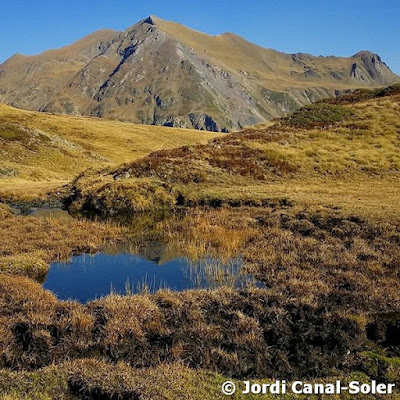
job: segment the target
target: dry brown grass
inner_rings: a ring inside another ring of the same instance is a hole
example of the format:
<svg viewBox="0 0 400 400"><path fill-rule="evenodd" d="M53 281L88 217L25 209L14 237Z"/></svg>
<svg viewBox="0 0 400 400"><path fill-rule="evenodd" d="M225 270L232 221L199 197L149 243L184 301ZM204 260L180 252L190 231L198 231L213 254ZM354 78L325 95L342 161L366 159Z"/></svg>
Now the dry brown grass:
<svg viewBox="0 0 400 400"><path fill-rule="evenodd" d="M157 228L170 246L174 246L178 247L180 252L192 259L197 260L210 255L227 260L239 256L244 248L259 234L259 228L256 222L249 213L245 212L236 213L228 209L222 209L217 212L205 212L198 210L194 210L185 218L171 219L161 222Z"/></svg>
<svg viewBox="0 0 400 400"><path fill-rule="evenodd" d="M387 312L400 309L400 284L398 280L398 270L400 266L400 254L399 250L400 230L398 223L378 222L367 221L356 215L343 215L340 211L327 208L305 209L299 206L283 208L249 208L209 210L192 210L182 219L171 219L159 225L163 236L169 237L169 246L178 246L182 253L198 259L210 254L229 258L242 256L245 270L259 280L265 283L271 293L283 294L289 298L314 306L319 305L338 311L356 313Z"/></svg>
<svg viewBox="0 0 400 400"><path fill-rule="evenodd" d="M271 295L265 290L257 289L236 290L223 288L213 292L201 291L191 291L180 293L161 291L154 295L110 296L90 303L86 306L71 302L57 302L54 296L26 278L1 275L0 285L1 305L0 309L1 329L0 341L1 363L3 367L34 369L67 359L100 356L114 362L123 361L135 367L155 366L165 361L170 362L178 361L193 368L204 368L236 376L278 376L323 375L329 373L333 356L337 368L345 362L347 352L358 349L363 339L363 328L354 320L315 308ZM315 324L312 333L308 328L311 324ZM315 342L319 350L317 355Z"/></svg>

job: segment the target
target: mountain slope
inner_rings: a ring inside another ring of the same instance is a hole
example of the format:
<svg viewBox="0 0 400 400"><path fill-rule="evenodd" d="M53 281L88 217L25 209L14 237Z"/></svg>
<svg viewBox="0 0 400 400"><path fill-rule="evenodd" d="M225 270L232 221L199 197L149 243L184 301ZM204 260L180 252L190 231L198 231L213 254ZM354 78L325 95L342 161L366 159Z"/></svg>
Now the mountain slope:
<svg viewBox="0 0 400 400"><path fill-rule="evenodd" d="M317 57L307 54L287 54L257 46L231 33L213 36L194 31L179 24L162 20L152 16L140 22L123 32L106 30L97 32L69 46L30 57L15 55L0 66L0 101L25 109L121 119L140 123L223 131L233 130L281 116L301 106L348 89L388 85L400 80L377 55L364 50L349 58L331 57Z"/></svg>
<svg viewBox="0 0 400 400"><path fill-rule="evenodd" d="M142 157L155 150L206 142L210 139L222 135L217 133L152 126L147 126L95 118L54 115L20 110L0 104L0 197L10 194L23 194L24 196L37 189L41 192L47 188L72 178L87 168L99 168L109 165L114 165Z"/></svg>

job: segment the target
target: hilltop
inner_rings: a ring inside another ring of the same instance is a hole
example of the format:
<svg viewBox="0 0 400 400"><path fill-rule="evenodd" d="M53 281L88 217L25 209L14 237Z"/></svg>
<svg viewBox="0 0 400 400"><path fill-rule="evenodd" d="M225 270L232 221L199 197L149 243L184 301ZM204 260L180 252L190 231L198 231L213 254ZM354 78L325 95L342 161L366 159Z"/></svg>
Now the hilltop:
<svg viewBox="0 0 400 400"><path fill-rule="evenodd" d="M400 80L377 55L368 51L361 51L351 57L318 57L303 53L287 54L255 45L232 33L212 36L192 30L180 24L150 16L122 32L107 30L98 31L68 46L33 56L15 55L0 65L0 101L23 109L78 115L88 115L123 120L138 123L201 129L216 131L231 131L280 117L300 107L322 98L335 96L345 91L362 87L373 87L390 85Z"/></svg>

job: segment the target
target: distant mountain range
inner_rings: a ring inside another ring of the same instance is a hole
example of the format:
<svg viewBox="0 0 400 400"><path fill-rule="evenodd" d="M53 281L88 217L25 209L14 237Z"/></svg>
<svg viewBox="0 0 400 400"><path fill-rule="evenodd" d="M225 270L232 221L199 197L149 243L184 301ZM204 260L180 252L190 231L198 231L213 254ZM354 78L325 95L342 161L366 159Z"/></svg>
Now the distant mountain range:
<svg viewBox="0 0 400 400"><path fill-rule="evenodd" d="M393 73L377 54L366 51L362 51L349 58L339 57L318 57L302 53L288 54L257 46L232 33L212 36L189 29L182 25L150 16L123 32L104 30L98 31L68 46L33 56L15 55L0 65L0 102L25 109L51 112L112 118L140 123L221 131L231 131L279 117L304 105L325 97L334 96L347 90L363 87L386 86L400 81L400 77Z"/></svg>

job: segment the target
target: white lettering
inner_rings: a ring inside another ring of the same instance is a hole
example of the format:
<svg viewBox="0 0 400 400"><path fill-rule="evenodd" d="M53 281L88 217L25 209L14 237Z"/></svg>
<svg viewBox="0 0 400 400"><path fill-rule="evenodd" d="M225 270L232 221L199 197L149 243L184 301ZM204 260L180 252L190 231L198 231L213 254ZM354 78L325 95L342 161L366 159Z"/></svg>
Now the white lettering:
<svg viewBox="0 0 400 400"><path fill-rule="evenodd" d="M371 390L371 389L370 385L366 384L362 384L360 388L362 394L369 394Z"/></svg>
<svg viewBox="0 0 400 400"><path fill-rule="evenodd" d="M376 387L376 393L381 394L386 394L386 385L384 384L378 384Z"/></svg>
<svg viewBox="0 0 400 400"><path fill-rule="evenodd" d="M335 394L335 385L333 384L326 384L325 388L325 394ZM321 392L322 395L324 392ZM319 393L314 393L317 394Z"/></svg>
<svg viewBox="0 0 400 400"><path fill-rule="evenodd" d="M294 383L293 381L292 388L292 392L296 394L303 394L302 389L298 389L298 387L302 387L303 383L300 381L295 381Z"/></svg>
<svg viewBox="0 0 400 400"><path fill-rule="evenodd" d="M276 382L270 385L270 393L273 394L280 394L280 381L276 381Z"/></svg>
<svg viewBox="0 0 400 400"><path fill-rule="evenodd" d="M359 382L357 381L353 381L349 383L349 394L358 394L360 390L359 387Z"/></svg>

